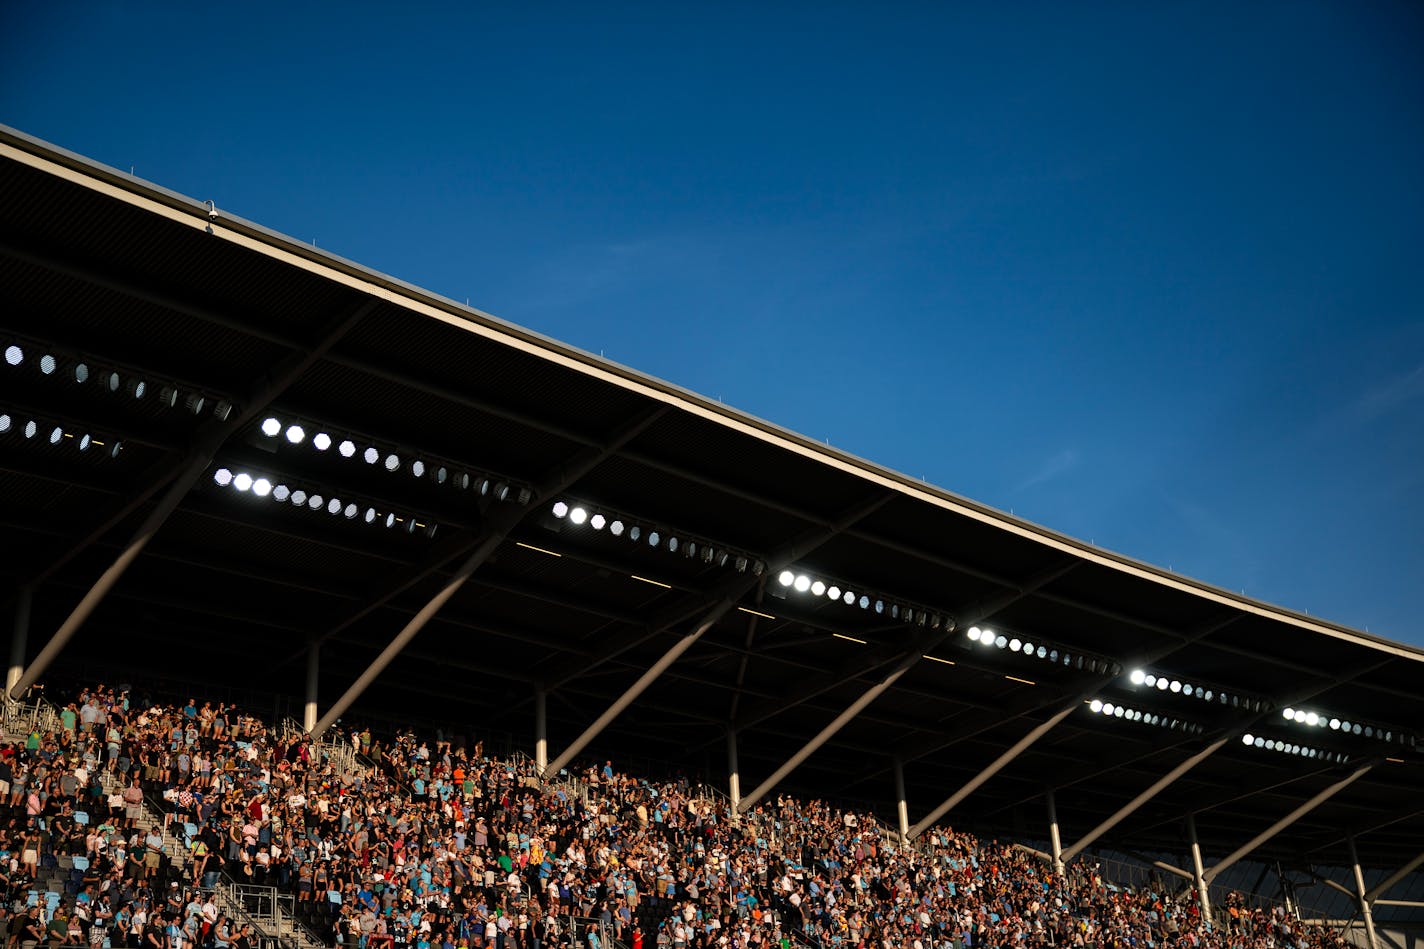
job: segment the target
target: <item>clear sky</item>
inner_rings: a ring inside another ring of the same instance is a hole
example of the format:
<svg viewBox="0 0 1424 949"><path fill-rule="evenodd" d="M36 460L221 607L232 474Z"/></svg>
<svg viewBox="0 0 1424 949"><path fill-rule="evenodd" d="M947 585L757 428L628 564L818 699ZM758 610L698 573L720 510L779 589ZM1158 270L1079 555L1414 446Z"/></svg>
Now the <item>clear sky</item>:
<svg viewBox="0 0 1424 949"><path fill-rule="evenodd" d="M391 274L692 389L948 489L1121 552L1270 601L1424 646L1424 5L1353 1L1334 3L263 4L7 3L0 6L0 121Z"/></svg>

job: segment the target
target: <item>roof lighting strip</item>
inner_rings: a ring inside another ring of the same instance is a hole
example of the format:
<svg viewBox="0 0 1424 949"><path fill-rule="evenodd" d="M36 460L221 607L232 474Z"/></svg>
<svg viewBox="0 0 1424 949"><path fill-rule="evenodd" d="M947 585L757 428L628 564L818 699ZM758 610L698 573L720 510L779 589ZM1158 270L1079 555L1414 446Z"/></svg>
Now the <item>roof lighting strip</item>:
<svg viewBox="0 0 1424 949"><path fill-rule="evenodd" d="M388 445L380 446L368 440L341 433L313 421L290 416L283 418L268 416L260 423L259 433L275 443L280 439L294 446L306 444L318 452L326 452L334 448L343 459L359 458L369 465L378 465L394 475L404 470L417 479L428 477L439 485L449 484L460 490L471 491L498 501L527 505L533 497L531 486L491 473L472 470L451 460Z"/></svg>
<svg viewBox="0 0 1424 949"><path fill-rule="evenodd" d="M101 393L126 397L135 401L152 401L167 409L182 409L195 416L207 413L224 422L233 414L235 406L229 398L140 371L106 363L102 365L85 356L65 353L45 344L21 339L7 343L4 352L3 366L10 369L37 368L42 376L68 380L77 385L94 384Z"/></svg>
<svg viewBox="0 0 1424 949"><path fill-rule="evenodd" d="M290 503L293 507L314 512L324 511L330 515L342 517L346 520L359 520L368 525L382 525L389 529L401 528L410 534L422 533L428 538L433 538L439 526L432 521L422 520L419 515L381 509L371 504L322 494L319 490L292 486L261 473L218 467L213 474L213 482L220 488L231 488L236 492L281 503Z"/></svg>
<svg viewBox="0 0 1424 949"><path fill-rule="evenodd" d="M746 552L664 526L654 526L609 509L560 498L551 505L550 513L565 524L607 534L637 544L641 544L705 564L735 570L741 573L751 570L757 576L765 570L765 563Z"/></svg>
<svg viewBox="0 0 1424 949"><path fill-rule="evenodd" d="M880 594L857 589L851 584L789 569L780 572L776 578L776 589L772 591L783 596L794 593L818 598L823 597L848 607L857 607L905 624L937 629L953 622L949 614Z"/></svg>
<svg viewBox="0 0 1424 949"><path fill-rule="evenodd" d="M1106 717L1120 719L1127 722L1159 727L1194 735L1204 734L1205 728L1200 724L1154 712L1133 708L1096 698L1088 704L1089 711Z"/></svg>
<svg viewBox="0 0 1424 949"><path fill-rule="evenodd" d="M1136 687L1143 687L1199 700L1255 712L1262 712L1269 708L1271 703L1262 698L1226 691L1215 687L1171 677L1164 673L1135 668L1129 675L1129 682Z"/></svg>
<svg viewBox="0 0 1424 949"><path fill-rule="evenodd" d="M1051 644L1020 637L1009 633L999 632L987 627L971 626L966 632L966 637L970 643L1009 651L1026 657L1085 671L1095 674L1118 674L1121 670L1117 663L1103 657L1087 655Z"/></svg>
<svg viewBox="0 0 1424 949"><path fill-rule="evenodd" d="M1245 746L1270 751L1294 755L1305 758L1336 763L1342 763L1349 760L1349 756L1343 753L1331 751L1309 746L1248 734L1242 735L1242 742Z"/></svg>
<svg viewBox="0 0 1424 949"><path fill-rule="evenodd" d="M69 429L60 423L33 418L23 418L6 410L0 410L0 437L16 436L32 443L47 443L51 445L58 445L68 442L81 452L94 450L111 458L117 458L123 449L123 443L116 439L111 440L91 433Z"/></svg>
<svg viewBox="0 0 1424 949"><path fill-rule="evenodd" d="M1327 729L1357 736L1379 740L1386 742L1413 745L1416 737L1395 728L1346 720L1311 710L1288 707L1281 710L1283 719L1312 728Z"/></svg>

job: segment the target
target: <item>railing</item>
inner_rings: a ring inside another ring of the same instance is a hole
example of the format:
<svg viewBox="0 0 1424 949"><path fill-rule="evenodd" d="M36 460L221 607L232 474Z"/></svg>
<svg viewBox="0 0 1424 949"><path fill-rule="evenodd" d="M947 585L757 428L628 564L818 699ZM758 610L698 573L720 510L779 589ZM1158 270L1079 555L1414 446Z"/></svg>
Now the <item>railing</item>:
<svg viewBox="0 0 1424 949"><path fill-rule="evenodd" d="M295 941L286 939L282 935L280 916L274 918L275 932L269 931L260 918L256 918L249 911L241 891L245 889L263 890L268 888L246 886L230 882L226 885L218 887L214 894L223 905L223 910L239 925L249 925L257 936L259 945L263 949L299 949ZM318 944L320 940L312 940Z"/></svg>
<svg viewBox="0 0 1424 949"><path fill-rule="evenodd" d="M271 887L237 883L229 878L220 889L228 904L239 909L254 928L275 939L290 949L304 945L326 945L326 941L309 930L297 915L294 896ZM268 927L264 923L269 920L274 932L268 933ZM291 932L291 940L285 935L288 928Z"/></svg>
<svg viewBox="0 0 1424 949"><path fill-rule="evenodd" d="M26 702L8 701L4 702L3 719L3 727L6 735L14 739L28 735L36 730L42 734L49 732L57 732L63 727L58 710L44 696L38 696Z"/></svg>

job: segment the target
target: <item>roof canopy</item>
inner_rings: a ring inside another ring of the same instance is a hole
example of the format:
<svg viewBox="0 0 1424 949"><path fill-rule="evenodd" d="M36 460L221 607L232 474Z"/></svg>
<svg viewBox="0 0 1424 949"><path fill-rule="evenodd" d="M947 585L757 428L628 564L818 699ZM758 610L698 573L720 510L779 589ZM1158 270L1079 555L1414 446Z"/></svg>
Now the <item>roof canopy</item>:
<svg viewBox="0 0 1424 949"><path fill-rule="evenodd" d="M1245 598L1062 536L374 272L9 130L0 131L0 520L0 572L9 588L32 588L31 658L147 523L160 525L57 660L70 671L109 677L113 669L302 697L313 643L324 709L440 593L449 599L356 700L355 713L466 722L472 734L504 731L533 740L535 693L545 694L551 748L563 749L677 643L686 649L596 737L589 753L638 754L695 771L726 774L726 733L735 731L743 785L757 784L840 716L847 721L776 787L883 804L894 800L893 761L902 761L912 816L927 812L1038 727L1063 717L945 819L1041 837L1044 791L1053 788L1066 843L1091 830L1171 769L1225 737L1226 744L1116 825L1102 842L1180 852L1190 811L1209 855L1223 856L1312 797L1371 766L1256 852L1271 859L1341 862L1348 829L1367 864L1395 867L1424 850L1424 760L1415 743L1424 712L1421 650Z"/></svg>

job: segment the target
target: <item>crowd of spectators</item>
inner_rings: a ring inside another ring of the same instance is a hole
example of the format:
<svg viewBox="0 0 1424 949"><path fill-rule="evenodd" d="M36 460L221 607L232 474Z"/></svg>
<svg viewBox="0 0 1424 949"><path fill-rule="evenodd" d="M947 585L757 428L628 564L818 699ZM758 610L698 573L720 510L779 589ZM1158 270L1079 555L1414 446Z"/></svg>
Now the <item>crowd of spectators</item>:
<svg viewBox="0 0 1424 949"><path fill-rule="evenodd" d="M941 827L904 847L869 815L782 795L735 819L724 801L676 781L652 782L618 772L611 760L545 785L527 758L493 759L482 750L403 735L384 742L366 729L348 730L352 755L339 755L295 732L284 736L253 716L210 701L157 706L101 686L82 690L63 710L57 731L8 737L0 748L0 919L6 949L80 944L151 949L250 949L256 934L224 914L211 892L224 879L276 888L328 939L359 949L610 949L608 938L632 949L923 949L1056 946L1334 949L1345 944L1329 930L1302 925L1284 912L1235 904L1215 927L1204 922L1190 893L1118 888L1081 860L1060 876L1026 850ZM165 829L183 836L187 855L175 862L162 852ZM144 796L158 802L162 822L143 822ZM60 885L60 898L43 897L45 876Z"/></svg>

